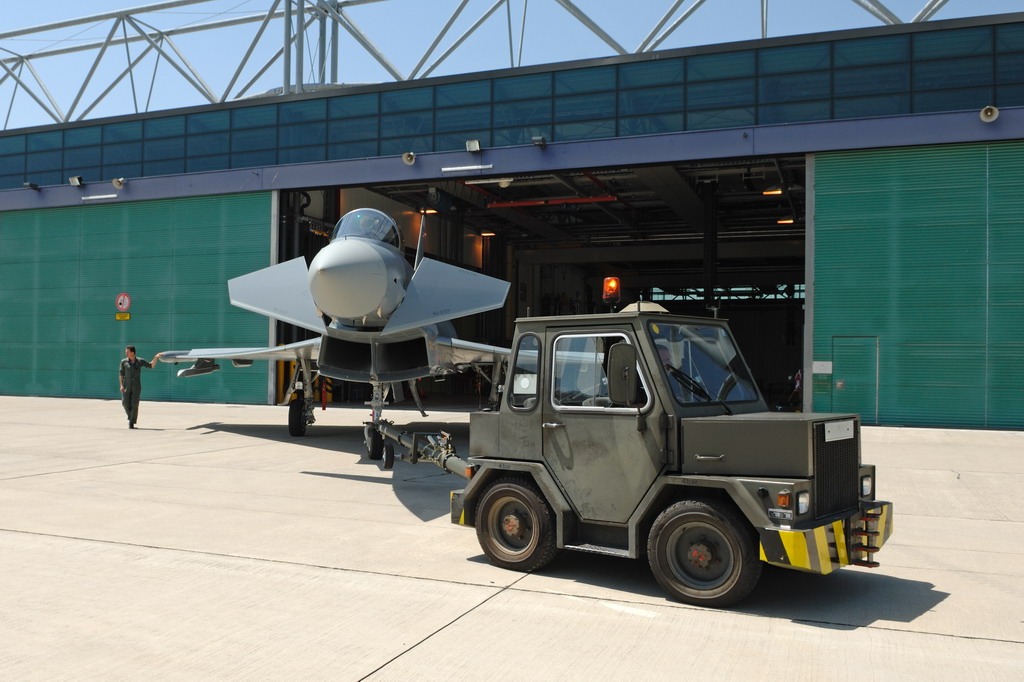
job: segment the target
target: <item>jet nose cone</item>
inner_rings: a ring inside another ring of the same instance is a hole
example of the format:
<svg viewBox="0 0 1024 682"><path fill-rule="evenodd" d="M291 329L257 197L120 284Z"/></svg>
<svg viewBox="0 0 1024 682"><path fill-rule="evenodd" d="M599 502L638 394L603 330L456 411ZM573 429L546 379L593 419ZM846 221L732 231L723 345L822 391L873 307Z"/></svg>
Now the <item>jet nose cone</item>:
<svg viewBox="0 0 1024 682"><path fill-rule="evenodd" d="M317 306L322 312L334 318L356 319L375 314L386 296L388 289L388 269L383 256L372 242L354 239L342 239L329 243L314 258L309 269L309 281L310 291Z"/></svg>

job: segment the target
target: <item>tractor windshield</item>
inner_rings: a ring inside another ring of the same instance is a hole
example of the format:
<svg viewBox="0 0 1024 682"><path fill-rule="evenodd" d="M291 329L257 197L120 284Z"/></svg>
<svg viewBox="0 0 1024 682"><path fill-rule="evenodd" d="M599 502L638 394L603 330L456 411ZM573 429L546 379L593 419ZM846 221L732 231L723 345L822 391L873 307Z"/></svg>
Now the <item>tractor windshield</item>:
<svg viewBox="0 0 1024 682"><path fill-rule="evenodd" d="M659 355L659 362L677 401L684 405L710 402L735 403L759 400L759 394L746 366L726 328L714 325L668 323L651 321L647 328Z"/></svg>

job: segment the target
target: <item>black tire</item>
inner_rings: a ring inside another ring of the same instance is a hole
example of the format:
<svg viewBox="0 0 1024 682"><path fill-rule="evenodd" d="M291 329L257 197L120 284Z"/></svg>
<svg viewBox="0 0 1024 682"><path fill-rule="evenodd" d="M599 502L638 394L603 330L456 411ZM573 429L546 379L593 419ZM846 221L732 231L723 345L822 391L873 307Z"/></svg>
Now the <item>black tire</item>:
<svg viewBox="0 0 1024 682"><path fill-rule="evenodd" d="M288 420L289 434L294 437L303 437L306 433L307 425L305 417L305 406L304 393L300 391L296 391L292 401L289 405L289 413Z"/></svg>
<svg viewBox="0 0 1024 682"><path fill-rule="evenodd" d="M691 604L714 607L729 606L748 596L759 580L762 568L759 558L757 536L746 520L730 507L704 500L688 500L676 503L664 510L654 522L648 540L648 557L652 572L661 586L672 598Z"/></svg>
<svg viewBox="0 0 1024 682"><path fill-rule="evenodd" d="M557 554L553 512L532 480L522 477L506 477L493 482L482 495L477 506L475 518L476 533L482 549L494 565L508 569L526 572L536 570L548 564Z"/></svg>
<svg viewBox="0 0 1024 682"><path fill-rule="evenodd" d="M389 470L393 469L395 458L395 449L393 444L388 443L388 444L383 445L382 451L383 455L383 467L385 470Z"/></svg>
<svg viewBox="0 0 1024 682"><path fill-rule="evenodd" d="M367 457L371 460L376 461L381 459L383 454L383 439L381 435L376 429L368 425L365 429L365 439L367 450Z"/></svg>

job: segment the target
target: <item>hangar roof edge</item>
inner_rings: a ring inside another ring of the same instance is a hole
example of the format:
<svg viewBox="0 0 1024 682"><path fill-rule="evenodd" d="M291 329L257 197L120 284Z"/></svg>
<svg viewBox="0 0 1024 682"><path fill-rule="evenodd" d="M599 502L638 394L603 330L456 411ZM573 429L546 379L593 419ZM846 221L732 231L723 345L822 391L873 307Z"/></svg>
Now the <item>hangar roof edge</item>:
<svg viewBox="0 0 1024 682"><path fill-rule="evenodd" d="M118 193L91 196L70 185L0 191L5 211L152 200L334 186L358 186L375 183L436 182L487 176L646 165L703 160L709 161L857 150L1020 140L1024 124L1024 107L1008 107L991 123L983 122L975 110L810 122L553 143L545 150L529 145L486 150L488 170L453 173L446 169L465 166L469 152L436 152L419 155L411 167L396 156L314 162L131 179Z"/></svg>

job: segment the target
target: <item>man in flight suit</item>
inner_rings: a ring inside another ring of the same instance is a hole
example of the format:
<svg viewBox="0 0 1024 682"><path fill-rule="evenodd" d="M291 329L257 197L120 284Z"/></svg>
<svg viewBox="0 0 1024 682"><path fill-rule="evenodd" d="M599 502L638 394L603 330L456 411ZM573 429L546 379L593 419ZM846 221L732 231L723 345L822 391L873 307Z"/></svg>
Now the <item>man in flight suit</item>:
<svg viewBox="0 0 1024 682"><path fill-rule="evenodd" d="M125 357L121 362L119 372L120 389L122 393L122 404L126 413L130 429L134 429L137 419L141 393L141 371L142 367L154 368L162 353L157 354L151 362L136 357L136 350L134 346L130 345L125 348Z"/></svg>

